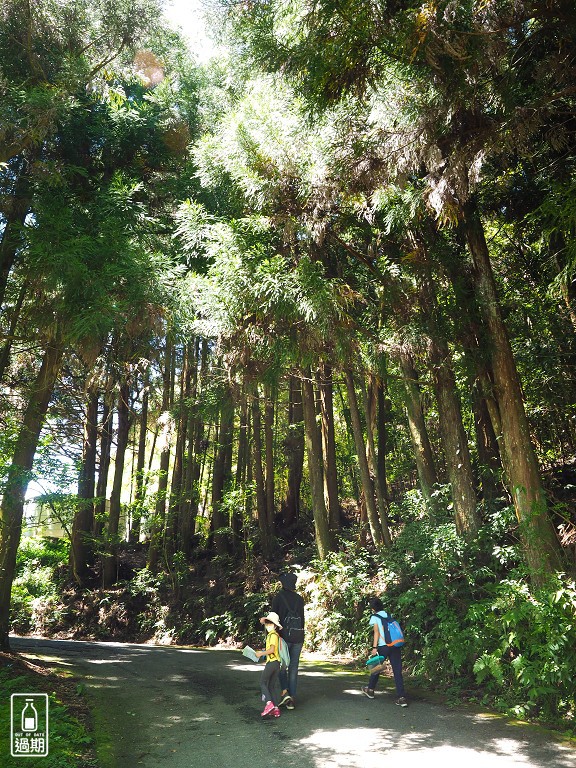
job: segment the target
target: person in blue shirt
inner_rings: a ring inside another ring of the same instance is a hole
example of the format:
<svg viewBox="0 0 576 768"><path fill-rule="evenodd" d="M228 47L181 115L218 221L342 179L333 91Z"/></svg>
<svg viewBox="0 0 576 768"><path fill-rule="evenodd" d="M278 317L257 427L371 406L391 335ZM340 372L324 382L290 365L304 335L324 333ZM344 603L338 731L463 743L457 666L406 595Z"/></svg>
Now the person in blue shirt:
<svg viewBox="0 0 576 768"><path fill-rule="evenodd" d="M373 629L373 643L370 656L380 655L387 658L391 663L397 694L396 705L407 708L408 704L406 699L402 671L402 652L400 647L390 647L386 645L382 618L387 618L388 614L384 609L382 602L378 597L370 598L369 605L373 613L369 622ZM380 673L379 671L373 671L369 678L368 685L362 688L364 695L371 699L375 699L375 691Z"/></svg>

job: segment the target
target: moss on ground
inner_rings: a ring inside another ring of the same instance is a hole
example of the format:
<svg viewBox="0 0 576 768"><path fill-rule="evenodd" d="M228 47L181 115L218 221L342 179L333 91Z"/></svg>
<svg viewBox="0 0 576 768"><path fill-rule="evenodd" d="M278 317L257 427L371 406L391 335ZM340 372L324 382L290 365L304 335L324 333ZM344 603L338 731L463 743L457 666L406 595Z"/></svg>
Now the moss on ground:
<svg viewBox="0 0 576 768"><path fill-rule="evenodd" d="M5 768L20 768L23 762L22 758L13 758L10 753L10 707L11 695L15 693L47 693L49 701L49 751L46 757L25 757L26 768L98 768L94 750L89 708L83 696L83 686L71 679L60 676L49 667L31 663L17 655L0 653L0 732L0 764Z"/></svg>

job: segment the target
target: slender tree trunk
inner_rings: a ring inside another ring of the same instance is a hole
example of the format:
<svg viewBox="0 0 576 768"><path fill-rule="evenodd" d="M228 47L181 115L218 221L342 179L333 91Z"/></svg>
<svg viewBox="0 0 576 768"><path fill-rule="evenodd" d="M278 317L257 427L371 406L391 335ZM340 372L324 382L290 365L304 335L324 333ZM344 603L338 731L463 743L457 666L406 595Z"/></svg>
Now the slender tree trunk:
<svg viewBox="0 0 576 768"><path fill-rule="evenodd" d="M236 469L234 485L236 489L246 488L246 471L249 463L248 458L248 451L249 447L248 438L248 402L245 382L241 394L239 421L238 446L236 460ZM242 507L235 504L231 514L231 524L234 549L237 553L241 548L243 540L243 518Z"/></svg>
<svg viewBox="0 0 576 768"><path fill-rule="evenodd" d="M104 528L104 524L106 517L106 499L109 469L111 461L111 451L113 435L112 432L112 406L104 400L101 428L100 449L98 475L96 491L96 497L94 527L94 537L100 537Z"/></svg>
<svg viewBox="0 0 576 768"><path fill-rule="evenodd" d="M498 424L498 434L501 434L499 413L493 394L493 377L486 363L483 350L486 346L484 329L476 299L472 278L468 269L463 267L460 261L456 264L448 261L446 265L451 279L458 305L459 321L458 325L460 340L467 362L465 368L467 372L468 389L471 393L478 461L478 477L482 490L483 503L490 505L504 490L499 480L502 468L497 436L493 426Z"/></svg>
<svg viewBox="0 0 576 768"><path fill-rule="evenodd" d="M130 543L139 543L141 532L141 525L145 493L145 471L146 449L146 442L148 427L149 394L148 383L148 375L146 375L142 395L142 403L139 421L139 432L138 447L136 467L136 488L135 492L133 520L130 532Z"/></svg>
<svg viewBox="0 0 576 768"><path fill-rule="evenodd" d="M117 581L117 558L119 539L119 526L121 514L121 496L126 450L128 445L130 426L130 418L129 399L130 391L128 383L123 383L120 388L117 410L117 440L114 464L114 475L110 499L110 507L106 535L106 553L103 557L102 564L102 582L104 589L111 586Z"/></svg>
<svg viewBox="0 0 576 768"><path fill-rule="evenodd" d="M190 345L185 345L183 351L182 369L180 376L180 394L178 406L178 414L176 426L176 440L170 494L168 521L165 539L168 551L175 552L181 538L179 529L183 514L184 497L185 450L187 441L188 415L192 376L193 354Z"/></svg>
<svg viewBox="0 0 576 768"><path fill-rule="evenodd" d="M227 554L229 550L229 538L227 533L221 530L228 527L229 519L223 505L225 493L231 478L231 467L234 414L234 408L231 390L227 388L221 399L219 438L213 466L212 489L212 530L216 552L220 555Z"/></svg>
<svg viewBox="0 0 576 768"><path fill-rule="evenodd" d="M411 438L421 490L429 511L433 509L432 498L433 487L438 482L432 449L429 438L422 406L421 395L417 372L411 352L405 347L399 347L398 352L398 357L406 394L406 407Z"/></svg>
<svg viewBox="0 0 576 768"><path fill-rule="evenodd" d="M472 401L479 468L479 476L481 484L483 501L490 506L502 492L503 488L498 479L501 475L502 467L500 460L498 441L493 426L487 401L482 395L477 386L472 386Z"/></svg>
<svg viewBox="0 0 576 768"><path fill-rule="evenodd" d="M301 383L296 376L290 374L289 387L288 433L284 443L285 454L288 467L288 487L283 518L284 526L288 527L296 522L300 514L300 490L302 481L304 454L305 449L304 436L302 395Z"/></svg>
<svg viewBox="0 0 576 768"><path fill-rule="evenodd" d="M336 446L334 420L332 368L326 363L322 362L320 366L319 391L320 397L321 417L322 454L324 462L324 492L330 527L331 531L340 531L340 518L341 514L338 489L338 480L336 454Z"/></svg>
<svg viewBox="0 0 576 768"><path fill-rule="evenodd" d="M263 555L267 559L271 557L273 546L273 536L266 507L266 498L262 456L262 434L260 397L257 384L254 388L252 404L253 442L253 459L256 505L260 536Z"/></svg>
<svg viewBox="0 0 576 768"><path fill-rule="evenodd" d="M93 559L93 548L91 542L94 524L94 502L96 479L97 440L98 434L98 392L91 388L88 393L84 430L83 451L82 462L80 468L78 486L78 506L75 513L72 528L70 556L70 562L73 578L80 587L85 585L90 563Z"/></svg>
<svg viewBox="0 0 576 768"><path fill-rule="evenodd" d="M30 202L28 186L29 182L28 171L28 161L24 160L21 165L20 173L15 185L14 192L9 204L4 211L5 222L0 241L0 307L3 306L10 273L18 255L22 242L21 232L30 206Z"/></svg>
<svg viewBox="0 0 576 768"><path fill-rule="evenodd" d="M275 497L274 456L274 403L272 395L272 390L269 385L265 385L264 390L265 405L264 416L265 467L266 466L265 480L266 500L266 509L268 517L270 530L274 530Z"/></svg>
<svg viewBox="0 0 576 768"><path fill-rule="evenodd" d="M388 449L388 443L387 426L389 411L389 403L387 400L384 381L378 381L374 383L376 390L377 409L376 414L376 429L377 455L376 470L380 479L380 483L386 502L388 502L389 498L386 457Z"/></svg>
<svg viewBox="0 0 576 768"><path fill-rule="evenodd" d="M244 559L247 564L252 557L251 534L251 523L254 515L253 510L253 494L249 493L245 494L244 513L244 517L242 531L243 537ZM246 483L246 488L251 488L253 481L253 473L254 465L251 459L252 435L252 426L249 409L248 411L247 434L247 462L245 471Z"/></svg>
<svg viewBox="0 0 576 768"><path fill-rule="evenodd" d="M438 343L435 339L430 339L429 356L438 409L439 424L453 503L456 528L461 535L471 538L478 532L481 522L479 517L471 463L467 439L463 424L459 397L457 393L455 377L449 362L449 351L447 345Z"/></svg>
<svg viewBox="0 0 576 768"><path fill-rule="evenodd" d="M169 410L172 402L173 366L173 346L170 333L168 333L166 339L165 362L163 373L162 407L161 422L162 437L159 470L154 519L151 528L151 536L148 557L148 567L153 570L157 565L161 547L166 519L166 508L170 461L172 424Z"/></svg>
<svg viewBox="0 0 576 768"><path fill-rule="evenodd" d="M437 403L440 430L452 496L455 522L458 532L467 538L473 538L477 533L481 524L478 508L467 436L463 424L460 400L452 367L449 348L439 329L437 298L435 288L426 250L423 243L414 235L412 241L423 257L422 270L419 281L420 303L424 321L428 331L428 354Z"/></svg>
<svg viewBox="0 0 576 768"><path fill-rule="evenodd" d="M371 536L376 546L381 546L384 542L381 524L378 515L375 498L373 483L369 469L359 408L352 371L348 369L345 373L345 377L352 428L356 450L363 494L365 502Z"/></svg>
<svg viewBox="0 0 576 768"><path fill-rule="evenodd" d="M385 490L381 487L379 474L377 468L374 434L375 408L375 402L371 404L365 384L362 381L360 385L362 393L366 420L366 433L367 437L366 452L366 456L369 473L374 479L373 483L375 494L383 541L386 546L390 546L392 542L388 524L387 506L385 495Z"/></svg>
<svg viewBox="0 0 576 768"><path fill-rule="evenodd" d="M17 552L20 541L25 499L37 446L49 403L60 368L64 349L61 344L56 343L47 347L26 408L9 469L0 510L0 650L9 650L9 616L12 584L14 579Z"/></svg>
<svg viewBox="0 0 576 768"><path fill-rule="evenodd" d="M561 554L555 530L547 513L547 505L538 465L531 441L520 382L508 336L502 317L493 273L483 228L473 201L465 206L463 223L469 248L476 268L475 272L478 300L483 312L490 345L491 367L494 374L494 391L501 419L501 440L510 490L514 503L527 564L535 584L541 584L552 571L561 568Z"/></svg>
<svg viewBox="0 0 576 768"><path fill-rule="evenodd" d="M200 480L202 468L202 458L205 454L205 449L203 449L205 426L202 420L200 409L200 402L201 392L204 386L208 362L208 345L205 339L201 346L198 338L195 345L194 367L191 396L192 406L189 410L189 421L187 433L189 439L185 485L185 491L186 503L180 527L180 548L188 557L192 549L192 544L200 500Z"/></svg>
<svg viewBox="0 0 576 768"><path fill-rule="evenodd" d="M341 405L342 413L347 427L346 432L347 447L349 455L352 456L355 454L355 447L350 408L345 399L341 387L337 385L337 390ZM354 496L359 507L361 507L361 491L358 480L355 463L348 461L350 483L353 490ZM367 522L367 515L364 520Z"/></svg>
<svg viewBox="0 0 576 768"><path fill-rule="evenodd" d="M314 388L309 369L302 374L302 394L306 451L308 463L315 528L316 542L319 558L324 559L328 553L334 549L334 541L329 527L328 514L325 504L322 465L322 455L321 436L317 425Z"/></svg>
<svg viewBox="0 0 576 768"><path fill-rule="evenodd" d="M25 281L21 288L15 304L11 312L10 323L7 333L5 342L0 353L0 382L2 382L10 362L12 348L24 300L29 287L29 282Z"/></svg>

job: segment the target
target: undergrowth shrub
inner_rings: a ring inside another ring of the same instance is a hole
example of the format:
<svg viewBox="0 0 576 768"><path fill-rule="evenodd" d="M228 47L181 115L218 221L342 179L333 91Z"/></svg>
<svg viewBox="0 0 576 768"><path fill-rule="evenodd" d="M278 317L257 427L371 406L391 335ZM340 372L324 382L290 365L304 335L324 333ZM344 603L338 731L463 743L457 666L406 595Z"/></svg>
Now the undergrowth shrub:
<svg viewBox="0 0 576 768"><path fill-rule="evenodd" d="M370 586L375 580L377 572L373 556L355 542L342 541L340 551L329 553L325 560L315 561L311 569L302 572L299 582L307 600L306 641L308 646L337 654L350 653L356 655L365 654L366 645L371 645L367 620L363 618L366 608L366 596L372 593Z"/></svg>
<svg viewBox="0 0 576 768"><path fill-rule="evenodd" d="M520 717L535 716L548 720L563 718L574 721L576 717L576 686L574 682L576 671L576 583L556 577L544 590L532 591L525 582L515 579L507 579L490 587L490 597L470 606L467 617L469 626L474 629L473 642L477 655L473 668L478 683L482 685L484 699L496 704L502 711L509 711Z"/></svg>
<svg viewBox="0 0 576 768"><path fill-rule="evenodd" d="M11 621L14 629L22 633L37 629L36 625L38 618L44 615L44 609L58 598L61 566L68 561L69 545L65 540L48 538L23 539L17 554L16 573L12 588L11 609Z"/></svg>

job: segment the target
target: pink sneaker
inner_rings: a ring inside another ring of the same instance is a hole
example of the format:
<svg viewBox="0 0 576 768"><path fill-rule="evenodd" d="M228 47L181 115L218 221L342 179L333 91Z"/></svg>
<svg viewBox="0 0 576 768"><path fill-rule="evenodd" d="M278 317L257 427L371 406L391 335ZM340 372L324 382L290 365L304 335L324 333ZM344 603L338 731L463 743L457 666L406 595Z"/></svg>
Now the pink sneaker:
<svg viewBox="0 0 576 768"><path fill-rule="evenodd" d="M261 714L262 717L269 715L273 713L274 709L276 709L272 701L268 701L265 706Z"/></svg>
<svg viewBox="0 0 576 768"><path fill-rule="evenodd" d="M280 717L281 714L279 708L275 706L271 713L272 716L276 718Z"/></svg>

